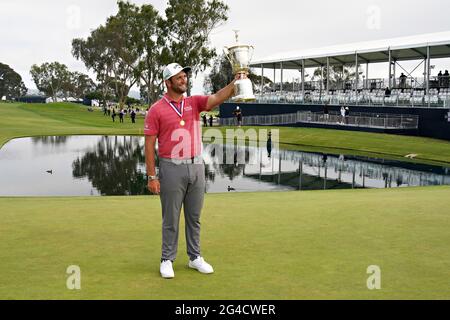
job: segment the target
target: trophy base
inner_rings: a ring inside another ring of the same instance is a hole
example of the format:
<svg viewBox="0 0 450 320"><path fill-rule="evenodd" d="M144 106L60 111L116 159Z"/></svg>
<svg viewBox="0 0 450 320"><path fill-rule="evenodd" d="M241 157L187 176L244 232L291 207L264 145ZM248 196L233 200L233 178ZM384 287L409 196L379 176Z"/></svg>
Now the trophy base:
<svg viewBox="0 0 450 320"><path fill-rule="evenodd" d="M256 101L256 97L252 95L251 96L249 95L245 96L243 95L239 95L241 96L236 96L232 98L232 101L235 102L247 102Z"/></svg>
<svg viewBox="0 0 450 320"><path fill-rule="evenodd" d="M236 96L232 97L232 101L236 102L240 102L255 101L256 99L253 92L252 83L249 78L242 78L235 81L235 95Z"/></svg>

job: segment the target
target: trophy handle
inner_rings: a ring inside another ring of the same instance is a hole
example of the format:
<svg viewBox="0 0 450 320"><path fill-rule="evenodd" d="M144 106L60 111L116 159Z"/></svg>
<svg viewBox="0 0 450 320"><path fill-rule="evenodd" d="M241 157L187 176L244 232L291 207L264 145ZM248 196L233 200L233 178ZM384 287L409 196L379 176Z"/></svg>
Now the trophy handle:
<svg viewBox="0 0 450 320"><path fill-rule="evenodd" d="M251 47L251 50L248 51L251 51L250 58L249 57L249 62L252 61L253 56L254 52L254 47L250 45L249 48L250 49Z"/></svg>
<svg viewBox="0 0 450 320"><path fill-rule="evenodd" d="M224 47L223 50L223 52L230 62L232 62L232 60L229 53L228 47Z"/></svg>

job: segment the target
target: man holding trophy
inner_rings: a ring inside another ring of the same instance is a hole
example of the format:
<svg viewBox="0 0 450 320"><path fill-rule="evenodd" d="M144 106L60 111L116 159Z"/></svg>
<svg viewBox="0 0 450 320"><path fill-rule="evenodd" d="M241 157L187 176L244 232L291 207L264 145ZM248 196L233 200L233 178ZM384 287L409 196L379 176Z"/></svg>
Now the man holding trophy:
<svg viewBox="0 0 450 320"><path fill-rule="evenodd" d="M184 209L187 252L190 260L188 266L205 274L213 273L213 267L204 260L200 251L200 215L203 204L205 187L205 171L201 153L200 113L209 111L231 98L235 92L241 93L242 88L237 86L241 82L247 80L245 72L236 73L235 79L228 85L214 94L207 96L185 96L188 84L187 74L192 68L183 67L176 63L171 63L163 70L163 78L168 92L160 100L153 104L145 119L145 151L148 188L152 194L159 194L162 207L162 250L160 272L163 278L174 278L173 264L177 254L179 227L179 219L182 205ZM156 141L158 141L159 175L157 175L155 165L155 150Z"/></svg>

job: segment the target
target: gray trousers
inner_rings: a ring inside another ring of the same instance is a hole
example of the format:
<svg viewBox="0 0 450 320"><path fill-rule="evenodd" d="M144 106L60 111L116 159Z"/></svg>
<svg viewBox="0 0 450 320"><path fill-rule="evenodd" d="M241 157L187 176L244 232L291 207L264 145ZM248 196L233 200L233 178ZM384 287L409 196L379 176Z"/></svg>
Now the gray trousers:
<svg viewBox="0 0 450 320"><path fill-rule="evenodd" d="M200 255L200 215L203 204L205 188L205 175L203 162L177 164L168 159L160 158L160 167L159 171L160 187L160 197L162 208L162 259L174 261L176 258L178 245L179 225L181 207L184 206L185 226L185 230L187 249L187 254L191 260L195 260Z"/></svg>

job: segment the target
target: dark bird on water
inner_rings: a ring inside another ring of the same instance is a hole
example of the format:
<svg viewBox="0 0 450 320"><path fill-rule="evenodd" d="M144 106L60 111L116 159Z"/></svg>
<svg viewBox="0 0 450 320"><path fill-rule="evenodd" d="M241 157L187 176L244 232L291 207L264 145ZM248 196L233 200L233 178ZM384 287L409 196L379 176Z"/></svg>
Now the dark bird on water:
<svg viewBox="0 0 450 320"><path fill-rule="evenodd" d="M229 192L237 189L234 188L229 186L227 187L228 191Z"/></svg>
<svg viewBox="0 0 450 320"><path fill-rule="evenodd" d="M50 174L54 173L51 171L53 170L47 170L46 172Z"/></svg>

